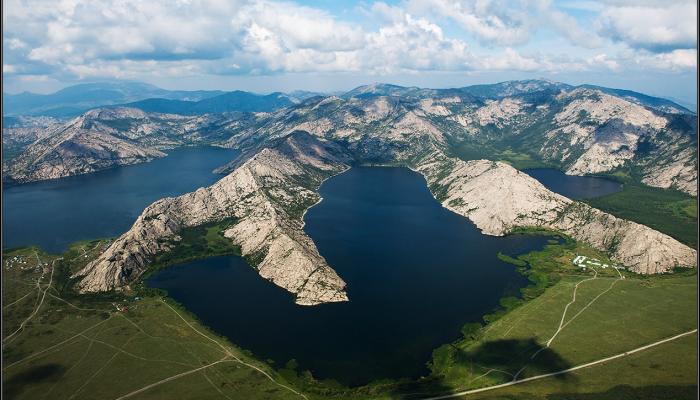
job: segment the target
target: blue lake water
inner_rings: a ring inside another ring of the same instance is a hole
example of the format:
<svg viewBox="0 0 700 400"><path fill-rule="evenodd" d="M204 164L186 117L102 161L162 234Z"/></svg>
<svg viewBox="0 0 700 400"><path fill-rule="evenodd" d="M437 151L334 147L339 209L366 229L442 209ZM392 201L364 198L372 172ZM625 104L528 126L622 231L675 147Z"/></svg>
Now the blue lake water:
<svg viewBox="0 0 700 400"><path fill-rule="evenodd" d="M212 173L213 169L230 161L238 155L238 151L209 147L172 149L167 157L147 163L116 168L96 173L22 185L5 187L3 195L3 248L30 245L38 245L50 252L61 252L72 242L79 240L116 236L127 230L146 206L163 197L179 195L213 183L221 177Z"/></svg>
<svg viewBox="0 0 700 400"><path fill-rule="evenodd" d="M558 170L549 168L539 168L535 169L526 169L522 171L526 173L539 181L551 191L576 200L603 196L611 194L622 190L622 184L609 179L597 177L567 175Z"/></svg>
<svg viewBox="0 0 700 400"><path fill-rule="evenodd" d="M458 338L462 324L480 320L483 315L495 309L501 296L516 294L528 282L509 265L497 259L497 252L515 255L540 248L547 242L544 237L517 235L500 238L484 236L469 221L441 207L430 195L422 176L403 168L357 167L324 183L320 189L324 200L307 212L305 228L329 263L348 284L349 302L307 307L296 306L290 294L263 279L239 257L215 257L171 267L149 278L148 285L165 289L214 330L281 368L291 358L320 378L334 378L352 386L385 377L416 377L427 373L426 364L434 348ZM178 195L213 183L220 177L210 172L237 157L237 151L214 148L188 148L171 151L168 157L144 164L118 168L99 173L5 188L3 199L3 248L36 244L51 252L59 252L76 240L116 236L127 230L143 209L158 198ZM598 178L567 176L557 170L526 170L551 190L573 198L599 196L619 190L617 183Z"/></svg>
<svg viewBox="0 0 700 400"><path fill-rule="evenodd" d="M349 302L308 307L296 306L290 294L263 279L239 257L217 257L175 266L159 272L147 280L148 286L161 288L195 314L207 325L263 359L272 359L279 368L292 358L319 378L333 378L350 385L366 383L374 379L394 377L417 377L428 373L425 363L429 360L433 349L458 338L463 324L480 320L483 315L495 309L501 296L516 294L527 282L512 266L499 260L497 253L518 254L544 247L547 237L516 235L501 238L482 235L471 222L443 208L431 195L422 176L405 168L357 167L324 183L320 190L323 201L306 212L305 229L329 263L348 284Z"/></svg>

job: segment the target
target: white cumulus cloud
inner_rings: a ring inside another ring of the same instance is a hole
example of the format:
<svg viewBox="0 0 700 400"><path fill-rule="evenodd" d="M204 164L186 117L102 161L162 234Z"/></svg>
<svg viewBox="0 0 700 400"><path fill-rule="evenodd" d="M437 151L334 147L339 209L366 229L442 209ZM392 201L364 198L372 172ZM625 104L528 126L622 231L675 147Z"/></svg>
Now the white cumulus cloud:
<svg viewBox="0 0 700 400"><path fill-rule="evenodd" d="M685 1L681 2L654 2L625 5L613 5L603 9L597 22L599 31L615 40L623 42L632 47L645 49L653 51L668 51L676 49L689 49L697 46L697 5L695 1Z"/></svg>
<svg viewBox="0 0 700 400"><path fill-rule="evenodd" d="M256 75L298 73L350 73L383 75L432 71L569 71L590 70L623 71L627 68L647 68L676 71L696 68L695 5L689 1L632 0L571 0L560 5L553 0L406 0L390 5L380 1L363 6L365 20L348 19L317 7L304 6L292 1L251 0L5 0L2 74L27 80L32 76L61 80L92 78L117 78L140 79L151 76L167 77L211 75ZM566 11L578 7L595 14L587 23ZM548 45L536 45L543 37Z"/></svg>

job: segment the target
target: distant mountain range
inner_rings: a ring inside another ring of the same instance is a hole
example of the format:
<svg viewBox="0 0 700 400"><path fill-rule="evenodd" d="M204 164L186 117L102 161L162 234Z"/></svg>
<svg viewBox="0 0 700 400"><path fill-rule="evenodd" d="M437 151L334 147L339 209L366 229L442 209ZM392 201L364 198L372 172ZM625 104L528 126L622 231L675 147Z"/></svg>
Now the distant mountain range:
<svg viewBox="0 0 700 400"><path fill-rule="evenodd" d="M170 91L148 84L137 82L103 82L99 83L88 83L71 86L50 94L37 94L25 92L18 94L9 94L3 93L3 116L40 115L56 117L69 117L76 116L92 108L108 105L112 105L132 102L149 98L162 98L195 101L220 95L225 92L219 91Z"/></svg>
<svg viewBox="0 0 700 400"><path fill-rule="evenodd" d="M499 100L507 97L525 95L529 93L539 96L554 94L564 91L569 91L577 88L594 89L610 95L625 99L631 102L661 111L688 113L695 111L668 99L651 96L629 90L608 88L599 86L586 84L577 86L540 79L532 79L530 80L508 81L492 84L483 84L468 86L460 88L440 89L429 89L414 87L405 87L389 84L377 83L358 87L339 96L345 99L378 96L399 96L413 99L434 96L444 97L453 94L461 97L470 96L474 99L482 99Z"/></svg>
<svg viewBox="0 0 700 400"><path fill-rule="evenodd" d="M267 112L298 103L303 100L320 94L314 92L296 91L289 94L275 93L264 95L241 91L199 90L195 91L167 90L148 84L137 82L104 82L82 84L71 86L50 94L37 94L31 93L9 94L3 93L3 117L30 116L45 116L61 118L75 117L93 108L108 106L126 106L140 109L144 111L188 115L241 111L246 112Z"/></svg>
<svg viewBox="0 0 700 400"><path fill-rule="evenodd" d="M196 115L210 113L237 112L268 112L293 105L300 101L283 93L278 92L267 95L259 95L243 91L234 91L197 101L174 100L159 98L152 98L125 104L122 106L136 108L148 112L153 112L186 115Z"/></svg>
<svg viewBox="0 0 700 400"><path fill-rule="evenodd" d="M237 90L228 92L217 90L173 91L138 82L119 82L86 83L68 87L51 94L37 94L31 93L9 94L3 93L3 116L9 119L2 125L6 127L16 124L18 116L40 116L58 118L72 118L97 107L114 106L135 108L148 112L185 115L200 115L210 113L239 112L270 112L299 103L307 99L326 94L307 91L295 91L288 93L276 92L266 95ZM580 87L599 90L604 93L627 99L632 102L659 110L673 112L695 112L695 108L690 104L691 109L671 100L622 89L614 89L590 85L573 86L568 84L543 80L522 80L447 89L429 89L376 83L359 87L339 95L343 99L377 96L399 96L406 99L423 98L436 95L445 96L451 93L461 97L470 96L474 99L496 99L534 92L550 92L555 93Z"/></svg>
<svg viewBox="0 0 700 400"><path fill-rule="evenodd" d="M574 175L617 174L653 186L678 189L693 195L697 194L696 115L671 101L629 91L585 85L576 87L546 80L526 80L448 89L430 89L382 84L361 86L339 96L316 96L307 92L302 99L279 93L257 95L245 92L231 92L195 101L164 99L152 99L93 109L70 121L59 122L35 117L14 118L17 126L3 129L3 143L7 149L4 180L20 183L91 172L113 166L147 161L163 154L154 152L181 146L206 144L250 150L266 145L298 129L325 139L344 141L365 163L380 164L395 158L397 152L414 151L421 146L410 144L412 135L429 131L436 145L464 159L509 160L520 165L550 165Z"/></svg>

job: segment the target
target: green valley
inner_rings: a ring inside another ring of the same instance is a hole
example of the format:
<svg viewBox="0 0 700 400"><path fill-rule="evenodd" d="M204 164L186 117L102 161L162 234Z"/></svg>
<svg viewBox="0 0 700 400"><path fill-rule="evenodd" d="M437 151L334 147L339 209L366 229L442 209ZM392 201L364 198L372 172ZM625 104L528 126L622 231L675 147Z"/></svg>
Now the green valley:
<svg viewBox="0 0 700 400"><path fill-rule="evenodd" d="M693 248L697 248L697 199L679 191L656 188L640 184L630 183L625 183L621 192L602 197L585 200L590 205L621 218L628 219L646 225L671 236Z"/></svg>

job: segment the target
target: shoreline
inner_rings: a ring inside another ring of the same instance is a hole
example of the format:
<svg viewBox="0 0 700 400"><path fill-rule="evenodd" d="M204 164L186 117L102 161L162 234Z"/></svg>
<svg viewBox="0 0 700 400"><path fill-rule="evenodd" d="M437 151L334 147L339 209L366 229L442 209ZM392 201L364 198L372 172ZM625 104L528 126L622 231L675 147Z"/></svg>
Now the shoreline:
<svg viewBox="0 0 700 400"><path fill-rule="evenodd" d="M130 285L127 290L121 291L104 292L126 297L139 296L160 296L156 292L175 303L201 325L220 337L225 338L231 345L250 352L255 360L266 365L277 372L284 370L282 366L274 367L251 351L240 347L233 339L215 330L201 321L197 315L168 294L166 290L146 286L146 280L153 275L168 269L173 266L214 257L228 257L233 256L242 258L249 268L254 268L246 258L234 252L229 253L196 255L186 259L180 259L164 264L155 264L139 277L137 282ZM498 305L490 309L479 317L478 322L484 328L489 326L494 320L484 324L486 317L513 310L504 308L501 304L501 300L514 296L510 294L505 294L498 299ZM408 380L413 381L417 379L409 377L389 378L379 377L358 386L346 386L350 390L373 385L377 382L389 379L396 383ZM525 286L518 288L517 298L522 299L522 290L534 285L518 267L514 266L515 272L527 280ZM431 354L441 346L456 342L462 339L461 334L457 330L454 336L458 337L455 341L442 343L432 349ZM77 243L91 242L95 240L86 240L73 243L62 253L51 256L62 256ZM18 248L12 251L33 248L43 251L40 246L26 246ZM533 251L542 251L547 244L545 243L542 248ZM476 322L464 321L463 325ZM431 362L431 356L424 362ZM78 296L83 296L79 293L74 293ZM514 254L515 258L521 254ZM498 268L498 264L491 267Z"/></svg>

